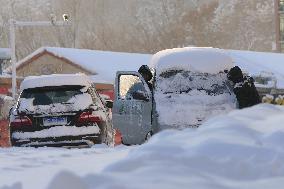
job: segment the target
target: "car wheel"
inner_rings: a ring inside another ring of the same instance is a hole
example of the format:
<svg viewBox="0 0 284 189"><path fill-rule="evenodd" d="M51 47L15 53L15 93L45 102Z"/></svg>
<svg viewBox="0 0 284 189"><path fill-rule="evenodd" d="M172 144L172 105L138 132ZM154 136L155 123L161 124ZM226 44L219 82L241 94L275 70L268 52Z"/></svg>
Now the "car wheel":
<svg viewBox="0 0 284 189"><path fill-rule="evenodd" d="M151 130L150 132L148 132L145 138L145 142L149 141L153 134Z"/></svg>

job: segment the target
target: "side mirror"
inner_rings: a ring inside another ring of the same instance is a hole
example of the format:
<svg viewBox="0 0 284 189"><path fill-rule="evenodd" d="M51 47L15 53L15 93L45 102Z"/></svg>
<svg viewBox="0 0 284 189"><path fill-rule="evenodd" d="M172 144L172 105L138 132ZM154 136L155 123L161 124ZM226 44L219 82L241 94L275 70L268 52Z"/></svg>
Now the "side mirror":
<svg viewBox="0 0 284 189"><path fill-rule="evenodd" d="M113 108L113 101L109 100L105 101L105 103L106 107L110 109Z"/></svg>
<svg viewBox="0 0 284 189"><path fill-rule="evenodd" d="M134 91L132 95L133 99L139 100L148 101L149 101L149 100L145 93L140 91L135 91L135 93Z"/></svg>

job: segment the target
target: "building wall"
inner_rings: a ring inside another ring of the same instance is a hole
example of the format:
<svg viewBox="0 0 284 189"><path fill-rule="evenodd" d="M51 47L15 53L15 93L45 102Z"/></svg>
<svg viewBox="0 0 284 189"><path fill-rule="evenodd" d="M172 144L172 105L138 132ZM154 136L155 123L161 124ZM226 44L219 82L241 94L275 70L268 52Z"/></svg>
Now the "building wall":
<svg viewBox="0 0 284 189"><path fill-rule="evenodd" d="M85 71L79 68L68 63L62 59L54 57L54 56L45 53L45 54L36 59L32 60L32 62L26 64L18 69L17 70L17 75L20 76L24 77L34 75L39 75L58 74L62 74L81 73L85 73Z"/></svg>
<svg viewBox="0 0 284 189"><path fill-rule="evenodd" d="M32 62L25 64L21 67L17 69L17 76L25 77L27 76L38 75L59 74L67 74L84 73L88 75L90 73L86 73L85 70L79 68L68 63L63 59L55 57L47 53L46 53L36 58L32 58ZM98 92L106 95L113 99L113 86L114 85L110 84L97 83L96 88ZM11 87L11 80L12 79L8 78L4 81L4 80L0 78L0 86L2 83L2 90L6 90L5 91ZM19 85L21 81L18 81L18 88L19 90ZM1 93L1 86L0 88L0 95ZM4 87L4 83L5 81L5 85Z"/></svg>

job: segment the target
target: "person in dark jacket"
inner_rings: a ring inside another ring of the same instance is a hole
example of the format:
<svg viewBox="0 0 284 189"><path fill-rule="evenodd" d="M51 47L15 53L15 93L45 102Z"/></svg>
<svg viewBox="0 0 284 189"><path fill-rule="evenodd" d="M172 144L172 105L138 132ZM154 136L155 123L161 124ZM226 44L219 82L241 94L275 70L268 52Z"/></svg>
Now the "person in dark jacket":
<svg viewBox="0 0 284 189"><path fill-rule="evenodd" d="M147 95L148 96L144 86L142 82L137 82L139 83L135 83L128 91L126 95L128 99L129 98L132 98L138 100L146 100L148 99ZM153 87L151 82L150 82L153 76L151 71L149 67L146 65L142 65L139 69L138 71L142 76L147 84L149 88L151 93L152 93Z"/></svg>
<svg viewBox="0 0 284 189"><path fill-rule="evenodd" d="M153 87L151 82L150 82L153 76L151 71L149 67L146 65L142 65L139 69L138 71L142 76L146 82L150 90L152 91Z"/></svg>
<svg viewBox="0 0 284 189"><path fill-rule="evenodd" d="M257 90L256 89L253 78L248 76L243 76L243 74L241 70L238 66L234 66L228 73L228 79L233 82L234 86L233 90L236 96L239 106L240 109L252 106L260 103L261 102L260 97Z"/></svg>

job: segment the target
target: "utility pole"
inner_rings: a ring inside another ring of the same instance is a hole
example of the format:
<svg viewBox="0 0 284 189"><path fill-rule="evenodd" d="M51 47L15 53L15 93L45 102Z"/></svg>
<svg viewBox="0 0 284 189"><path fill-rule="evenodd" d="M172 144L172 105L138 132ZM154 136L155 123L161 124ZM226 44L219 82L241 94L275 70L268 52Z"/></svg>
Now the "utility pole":
<svg viewBox="0 0 284 189"><path fill-rule="evenodd" d="M68 23L69 17L67 14L63 14L62 17L63 17L63 21L56 21L56 17L53 13L51 16L51 20L49 21L17 21L13 19L10 19L9 22L10 27L9 28L9 32L10 40L9 40L11 52L12 73L12 96L15 101L16 99L17 86L16 81L16 55L15 36L15 29L18 25L19 27L36 26L65 26L70 25L69 21Z"/></svg>

